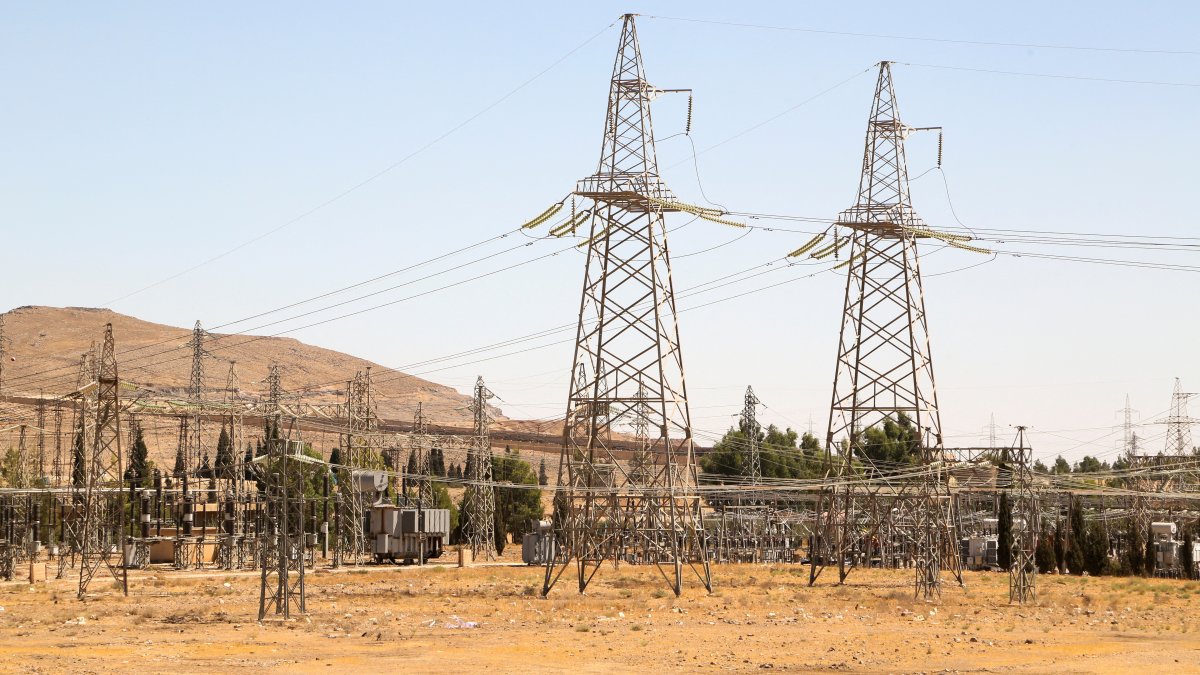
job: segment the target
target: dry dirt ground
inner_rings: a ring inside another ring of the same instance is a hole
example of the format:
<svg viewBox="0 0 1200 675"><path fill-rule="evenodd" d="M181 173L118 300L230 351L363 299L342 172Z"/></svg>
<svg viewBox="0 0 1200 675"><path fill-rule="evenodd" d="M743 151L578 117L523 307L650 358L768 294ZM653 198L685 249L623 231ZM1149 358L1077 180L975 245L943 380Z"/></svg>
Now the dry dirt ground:
<svg viewBox="0 0 1200 675"><path fill-rule="evenodd" d="M1041 576L1037 605L1020 607L1007 604L1007 576L994 573L967 573L965 590L950 583L937 605L914 601L907 571L856 570L842 587L823 576L813 588L807 586L807 567L729 565L714 567L715 589L710 596L694 581L677 600L651 567L602 568L586 595L578 595L565 577L546 600L539 597L541 569L509 565L458 568L438 565L421 568L364 568L308 575L307 615L287 622L256 623L259 577L248 573L183 573L155 570L132 574L129 598L113 592L110 580L97 576L92 597L77 602L70 579L31 586L21 581L0 584L0 672L344 672L363 671L462 672L469 668L486 672L736 671L957 672L1200 672L1200 582Z"/></svg>

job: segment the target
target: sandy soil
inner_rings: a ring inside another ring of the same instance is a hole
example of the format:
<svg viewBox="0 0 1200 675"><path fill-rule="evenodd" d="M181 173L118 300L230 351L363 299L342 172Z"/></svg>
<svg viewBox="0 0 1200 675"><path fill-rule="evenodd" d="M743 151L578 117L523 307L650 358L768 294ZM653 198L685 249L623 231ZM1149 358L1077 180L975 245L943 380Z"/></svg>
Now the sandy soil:
<svg viewBox="0 0 1200 675"><path fill-rule="evenodd" d="M823 577L809 589L806 567L741 565L714 567L716 589L710 596L695 582L676 600L653 568L604 567L585 596L577 594L566 577L546 600L539 597L542 570L517 566L480 566L464 569L440 565L421 568L364 568L308 575L308 614L292 621L257 624L258 576L250 573L181 573L155 569L133 575L128 599L112 591L112 581L97 577L92 598L75 601L72 579L30 586L20 581L0 585L0 671L85 673L152 669L161 672L346 672L339 669L404 669L415 672L491 671L496 672L724 671L995 672L1200 672L1200 582L1041 576L1036 606L1008 606L1006 574L967 573L965 590L948 584L939 604L913 601L908 572L856 570L842 587Z"/></svg>

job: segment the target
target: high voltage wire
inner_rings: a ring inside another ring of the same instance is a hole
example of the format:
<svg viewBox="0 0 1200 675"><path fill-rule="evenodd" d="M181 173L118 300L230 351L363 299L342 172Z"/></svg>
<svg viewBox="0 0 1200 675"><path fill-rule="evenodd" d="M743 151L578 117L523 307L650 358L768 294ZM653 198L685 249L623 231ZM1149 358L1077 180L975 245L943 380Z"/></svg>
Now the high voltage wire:
<svg viewBox="0 0 1200 675"><path fill-rule="evenodd" d="M109 305L131 297L180 277L227 256L282 230L320 211L379 179L473 122L527 87L615 26L615 21L586 39L538 72L464 120L381 170L278 226L241 243L219 254L170 276L102 304Z"/></svg>
<svg viewBox="0 0 1200 675"><path fill-rule="evenodd" d="M846 37L898 40L973 46L1016 48L1030 48L1077 51L1167 55L1200 56L1200 51L1184 50L1061 44L1008 41L992 41L905 35L843 31L805 27L794 27L656 15L645 15L645 18L700 24L790 32L796 32Z"/></svg>

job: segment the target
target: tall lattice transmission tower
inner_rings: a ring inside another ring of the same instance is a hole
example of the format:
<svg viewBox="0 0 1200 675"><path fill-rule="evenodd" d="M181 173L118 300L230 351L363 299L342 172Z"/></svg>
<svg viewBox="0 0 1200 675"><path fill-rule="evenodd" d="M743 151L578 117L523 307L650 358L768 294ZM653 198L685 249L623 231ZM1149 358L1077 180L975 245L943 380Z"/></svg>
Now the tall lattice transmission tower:
<svg viewBox="0 0 1200 675"><path fill-rule="evenodd" d="M760 401L755 395L751 386L748 386L744 398L744 407L741 414L739 426L746 439L746 451L747 461L743 473L752 485L761 484L762 478L760 435L761 427L757 420L756 409Z"/></svg>
<svg viewBox="0 0 1200 675"><path fill-rule="evenodd" d="M939 591L941 561L958 559L951 554L949 493L942 474L943 444L916 240L929 231L911 205L904 141L916 129L901 122L889 61L881 62L867 129L858 196L855 205L837 215L834 227L850 229L850 253L846 262L847 276L826 446L828 456L837 455L835 470L845 475L853 471L852 458L875 468L863 452L863 434L869 427L890 423L909 429L926 470L913 499L901 502L913 523L917 594L929 597ZM836 558L841 581L849 573L845 563L862 535L856 515L859 492L842 480L818 527L816 540L825 550L812 557L811 584L828 561Z"/></svg>
<svg viewBox="0 0 1200 675"><path fill-rule="evenodd" d="M1180 379L1176 377L1171 402L1170 412L1166 420L1167 429L1164 453L1167 456L1179 456L1192 454L1194 450L1192 443L1191 426L1200 420L1188 416L1187 405L1188 399L1195 394L1183 392Z"/></svg>
<svg viewBox="0 0 1200 675"><path fill-rule="evenodd" d="M1009 504L1012 511L1012 543L1009 574L1009 601L1023 604L1036 600L1036 581L1037 569L1035 557L1038 538L1041 534L1039 498L1034 484L1032 470L1032 449L1027 446L1025 435L1026 427L1017 426L1018 433L1014 447L1007 451L1006 469L1010 477L1008 489L1010 495Z"/></svg>
<svg viewBox="0 0 1200 675"><path fill-rule="evenodd" d="M204 402L204 359L210 355L204 348L204 342L207 335L202 326L198 319L194 325L191 338L187 344L192 351L191 371L187 392L188 401L191 412L188 441L185 456L185 472L196 476L201 466L201 459L204 454L204 441L201 428Z"/></svg>
<svg viewBox="0 0 1200 675"><path fill-rule="evenodd" d="M475 558L495 559L496 555L495 532L495 494L493 485L492 456L490 437L490 416L487 409L488 401L495 396L485 385L483 378L479 377L475 385L471 408L474 419L472 441L468 458L469 471L464 498L467 526L466 536Z"/></svg>
<svg viewBox="0 0 1200 675"><path fill-rule="evenodd" d="M119 422L119 384L112 325L107 323L100 356L94 407L95 415L89 455L84 467L84 486L83 523L80 546L81 552L78 597L84 596L93 577L100 567L105 567L128 594L127 569L119 559L124 544L125 491L123 487L123 463Z"/></svg>
<svg viewBox="0 0 1200 675"><path fill-rule="evenodd" d="M414 417L413 429L409 439L410 453L414 459L413 466L414 472L408 478L417 503L423 508L431 508L433 504L432 481L430 475L430 459L429 455L431 447L428 436L428 422L423 411L423 404L419 401ZM398 449L393 460L394 467L400 468Z"/></svg>
<svg viewBox="0 0 1200 675"><path fill-rule="evenodd" d="M659 178L650 109L652 98L672 90L659 89L646 80L633 15L625 15L610 85L598 171L578 183L574 195L592 201L587 256L574 355L558 481L560 496L555 521L557 554L548 559L543 594L547 593L566 570L574 565L581 593L605 561L630 560L658 565L677 596L682 590L684 566L692 568L706 588L712 590L706 543L701 523L696 466L667 244L664 214L677 210L673 195ZM648 454L654 458L652 476L634 476L623 451L614 446L613 426L632 437L640 419L646 423Z"/></svg>

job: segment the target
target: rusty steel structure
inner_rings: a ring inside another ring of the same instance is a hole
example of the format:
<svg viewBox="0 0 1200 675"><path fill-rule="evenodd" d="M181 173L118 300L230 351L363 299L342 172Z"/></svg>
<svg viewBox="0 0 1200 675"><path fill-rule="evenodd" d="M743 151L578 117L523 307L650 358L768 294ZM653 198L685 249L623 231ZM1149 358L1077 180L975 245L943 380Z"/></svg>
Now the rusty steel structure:
<svg viewBox="0 0 1200 675"><path fill-rule="evenodd" d="M1008 503L1012 511L1012 539L1009 571L1009 601L1023 604L1037 600L1037 568L1035 556L1038 539L1042 531L1041 527L1039 498L1032 471L1032 450L1026 443L1026 426L1018 426L1014 446L1008 451L1004 467L1008 474Z"/></svg>
<svg viewBox="0 0 1200 675"><path fill-rule="evenodd" d="M106 325L99 362L99 368L94 398L94 419L90 448L84 468L83 515L79 546L80 551L78 597L83 598L95 574L104 567L128 595L127 567L121 561L126 541L125 530L125 491L123 487L123 462L120 431L120 398L118 372L115 356L115 343L111 323Z"/></svg>
<svg viewBox="0 0 1200 675"><path fill-rule="evenodd" d="M592 202L583 287L558 475L559 497L555 520L556 554L547 560L543 590L546 595L566 570L572 567L581 593L604 563L622 561L659 565L676 596L682 592L684 567L693 569L706 589L712 590L707 545L701 523L696 464L665 227L665 214L676 210L675 198L658 174L650 101L665 92L646 80L633 14L625 15L611 81L598 171L577 183L574 195ZM641 424L648 432L644 440L651 461L635 468L640 475L649 464L650 476L634 475L613 446L615 432L632 435Z"/></svg>
<svg viewBox="0 0 1200 675"><path fill-rule="evenodd" d="M464 515L465 519L464 536L474 558L495 559L497 554L495 538L495 496L490 435L491 418L488 409L488 402L495 394L486 386L482 377L478 377L474 389L471 408L474 418L472 440L467 459L467 472L464 496Z"/></svg>
<svg viewBox="0 0 1200 675"><path fill-rule="evenodd" d="M814 536L810 585L828 564L837 564L840 581L844 581L859 554L861 515L886 490L897 504L888 514L898 511L909 525L904 533L916 548L916 595L930 598L939 592L942 561L953 560L952 504L942 468L945 458L917 246L928 229L911 205L904 140L914 129L901 121L889 62L881 62L868 123L857 202L835 218L835 249L839 244L836 231L849 229L847 258L835 266L846 269L845 299L837 353L829 422L825 443L831 472L842 479L827 492ZM875 426L884 429L890 425L906 430L925 470L919 480L898 484L885 480L888 467L877 466L865 452L865 432ZM878 481L854 488L848 480L861 466ZM868 538L877 537L887 515L867 517Z"/></svg>

